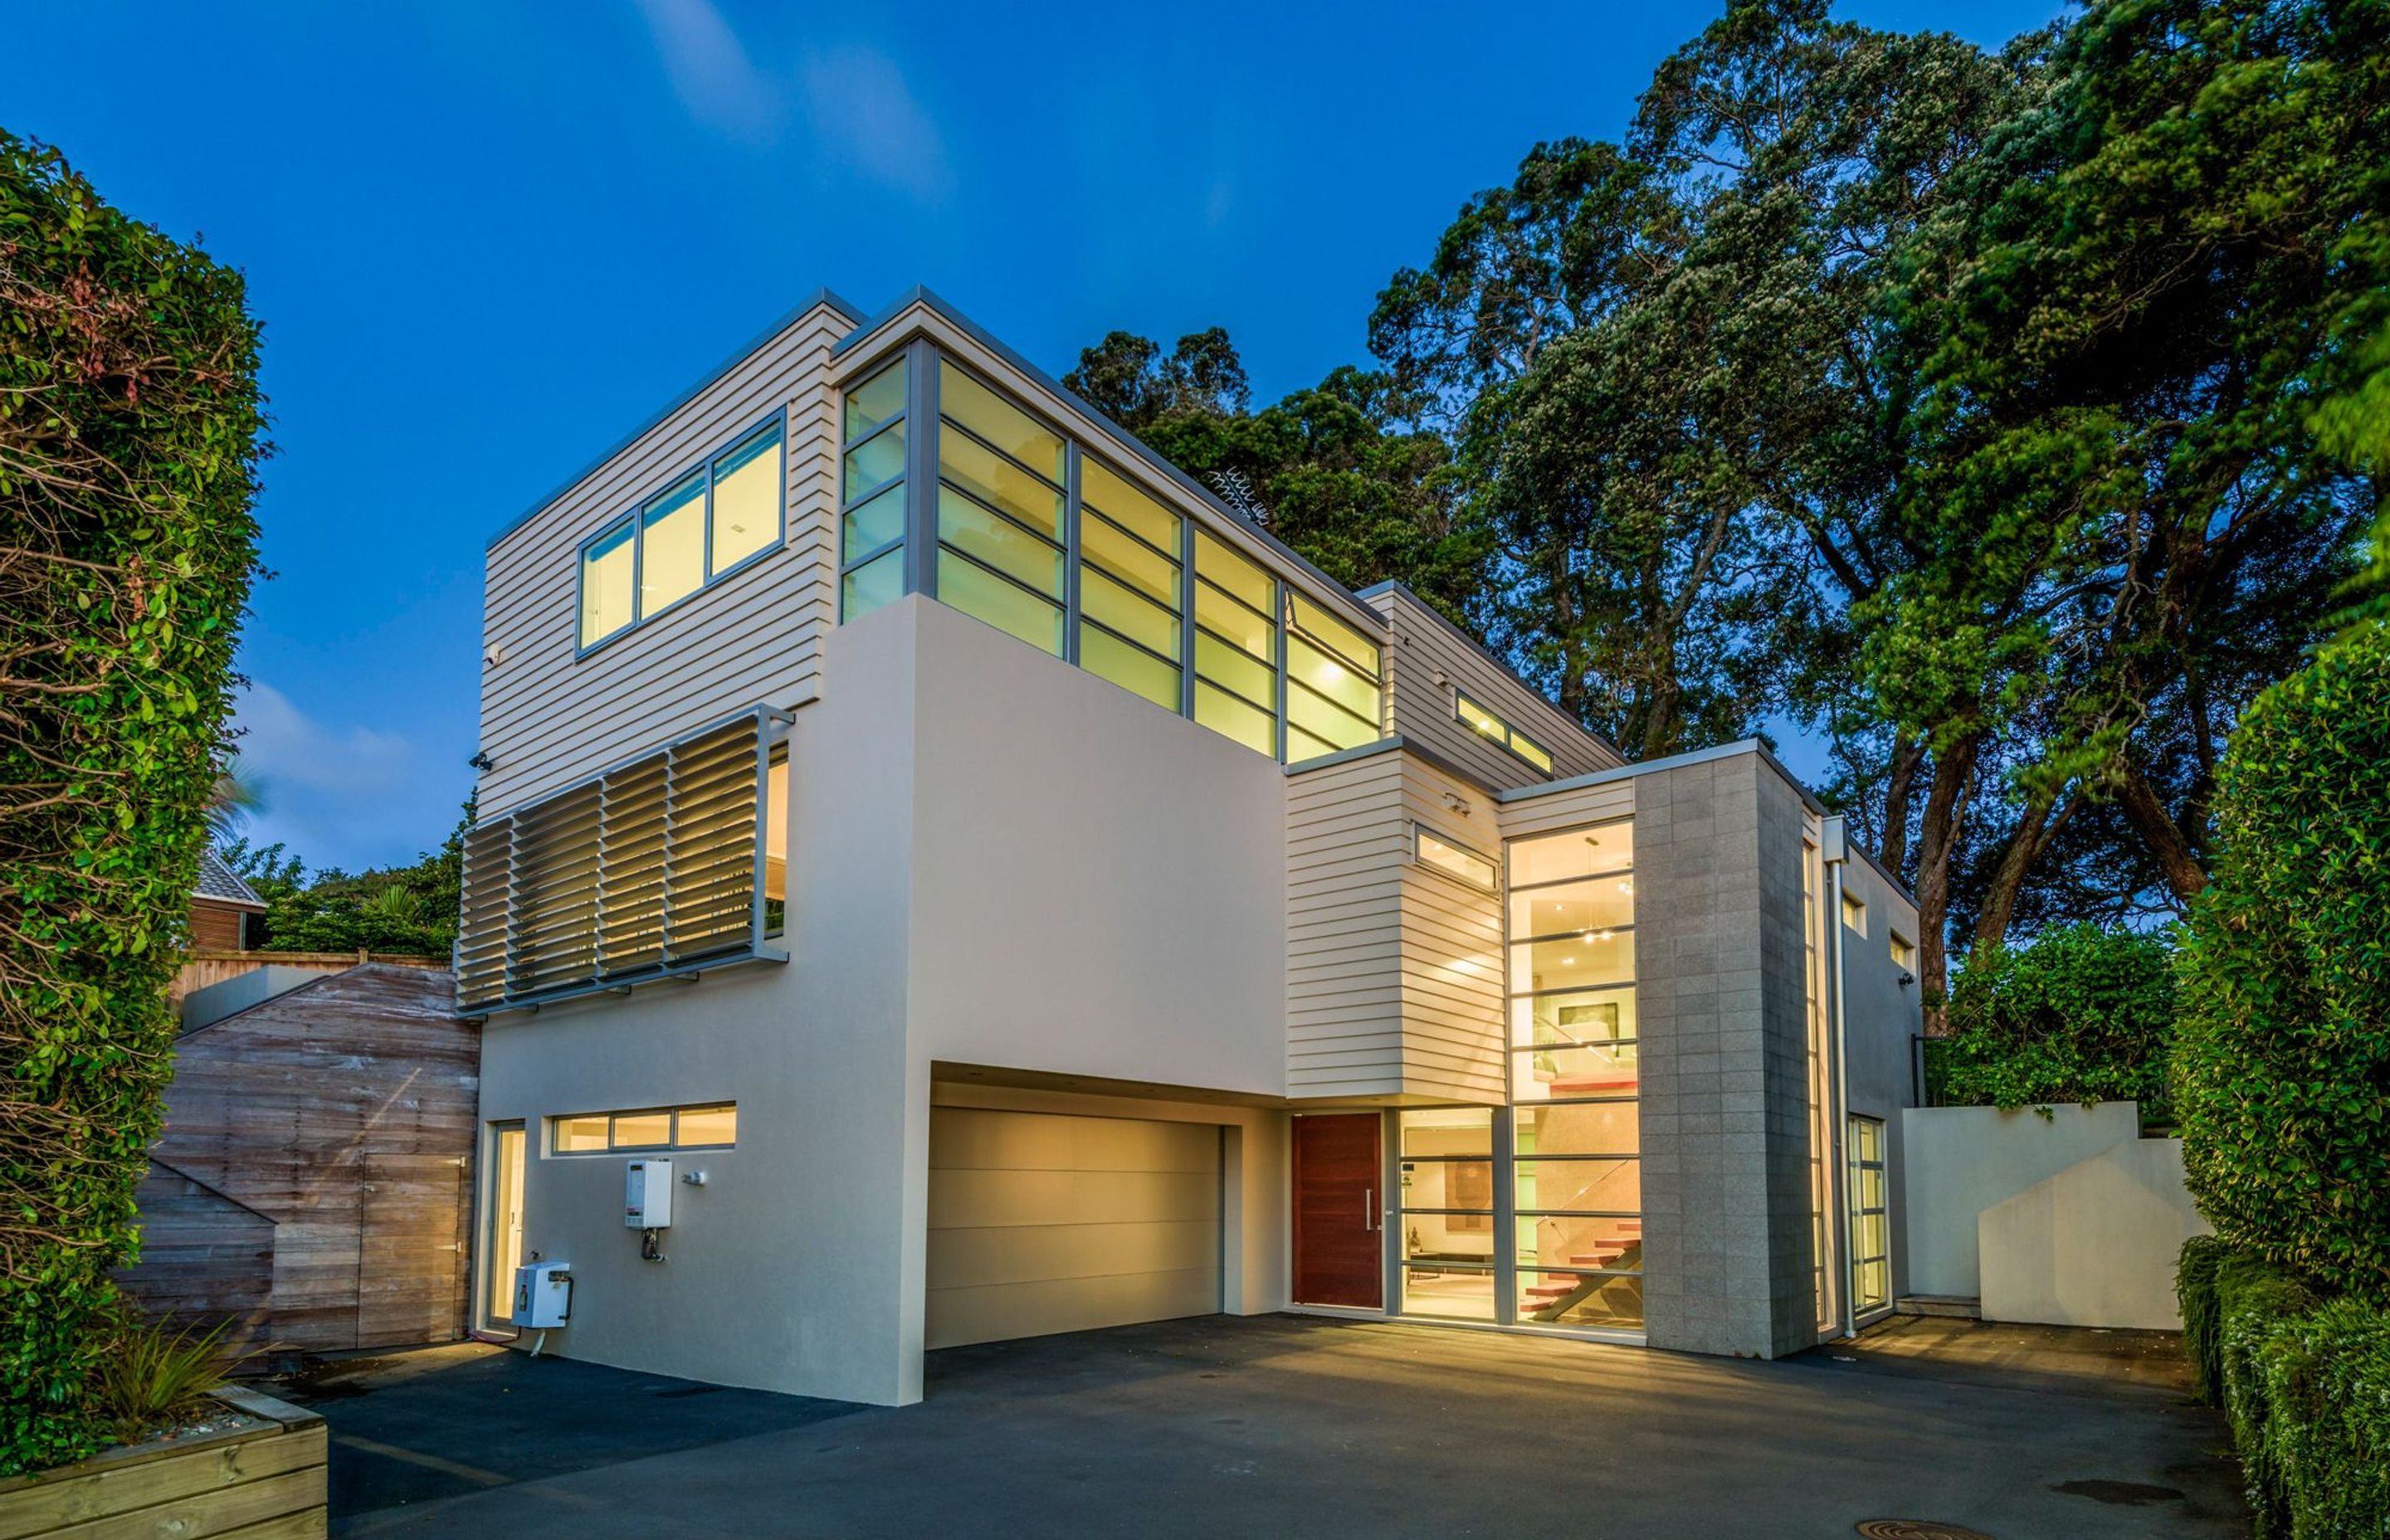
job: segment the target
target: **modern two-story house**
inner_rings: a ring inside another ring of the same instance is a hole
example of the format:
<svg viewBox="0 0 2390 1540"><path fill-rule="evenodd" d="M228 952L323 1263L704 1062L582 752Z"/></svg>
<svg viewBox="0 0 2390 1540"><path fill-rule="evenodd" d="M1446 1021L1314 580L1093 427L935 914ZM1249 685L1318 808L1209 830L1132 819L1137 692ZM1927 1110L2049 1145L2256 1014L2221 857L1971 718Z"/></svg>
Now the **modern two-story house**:
<svg viewBox="0 0 2390 1540"><path fill-rule="evenodd" d="M513 1269L532 1258L569 1264L570 1315L546 1351L703 1380L892 1405L920 1396L924 1349L1176 1316L1295 1309L1765 1356L1805 1348L1888 1307L1899 1284L1896 1110L1909 1101L1914 905L1756 742L1631 765L1402 587L1348 592L924 290L875 317L817 295L496 536L488 548L480 819L468 842L459 1005L484 1023L476 1308L485 1327L511 1325Z"/></svg>

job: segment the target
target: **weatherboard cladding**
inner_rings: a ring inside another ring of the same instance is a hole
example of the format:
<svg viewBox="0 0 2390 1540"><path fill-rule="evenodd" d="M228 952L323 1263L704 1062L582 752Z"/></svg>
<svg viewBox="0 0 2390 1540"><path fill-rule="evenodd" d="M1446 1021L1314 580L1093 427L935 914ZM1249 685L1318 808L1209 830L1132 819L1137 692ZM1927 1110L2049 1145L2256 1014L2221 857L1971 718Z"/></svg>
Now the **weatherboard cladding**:
<svg viewBox="0 0 2390 1540"><path fill-rule="evenodd" d="M483 639L499 661L484 661L480 743L496 764L481 780L481 812L495 815L536 799L589 773L759 701L792 705L815 693L822 637L835 619L837 418L826 375L832 346L854 324L845 311L826 300L804 311L492 545L488 558ZM762 421L787 411L787 512L783 546L586 653L578 651L578 546Z"/></svg>
<svg viewBox="0 0 2390 1540"><path fill-rule="evenodd" d="M1291 773L1289 777L1288 995L1288 1092L1296 1098L1403 1095L1420 1099L1495 1102L1503 1097L1499 978L1500 922L1497 898L1412 862L1413 827L1420 824L1455 843L1492 855L1498 851L1489 798L1413 755L1400 751L1361 756Z"/></svg>
<svg viewBox="0 0 2390 1540"><path fill-rule="evenodd" d="M1388 655L1394 731L1433 751L1489 787L1514 788L1609 770L1625 763L1617 753L1533 689L1407 589L1389 584L1368 589L1359 597L1386 619L1397 637ZM1554 770L1548 776L1461 724L1455 715L1456 688L1519 729L1554 755Z"/></svg>

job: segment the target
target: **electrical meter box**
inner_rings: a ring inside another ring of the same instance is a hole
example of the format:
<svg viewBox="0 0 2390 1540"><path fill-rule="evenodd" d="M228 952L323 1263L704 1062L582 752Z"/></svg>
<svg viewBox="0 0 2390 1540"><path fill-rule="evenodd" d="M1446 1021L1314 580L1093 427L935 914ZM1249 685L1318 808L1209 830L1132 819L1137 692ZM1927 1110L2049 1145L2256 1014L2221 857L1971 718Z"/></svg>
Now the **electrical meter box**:
<svg viewBox="0 0 2390 1540"><path fill-rule="evenodd" d="M568 1263L540 1262L520 1265L517 1270L510 1323L519 1329L546 1329L566 1326L570 1312L572 1279Z"/></svg>
<svg viewBox="0 0 2390 1540"><path fill-rule="evenodd" d="M670 1159L631 1159L626 1167L625 1226L634 1229L663 1228L672 1226L673 1162Z"/></svg>

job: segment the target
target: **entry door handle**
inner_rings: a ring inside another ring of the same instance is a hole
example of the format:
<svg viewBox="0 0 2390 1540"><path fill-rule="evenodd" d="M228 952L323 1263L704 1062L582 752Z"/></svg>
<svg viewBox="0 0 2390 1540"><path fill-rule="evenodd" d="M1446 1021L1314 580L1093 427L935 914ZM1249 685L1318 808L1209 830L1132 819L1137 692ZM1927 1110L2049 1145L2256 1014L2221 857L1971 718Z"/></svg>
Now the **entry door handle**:
<svg viewBox="0 0 2390 1540"><path fill-rule="evenodd" d="M1377 1227L1375 1220L1374 1189L1365 1187L1364 1198L1364 1211L1365 1231L1374 1231Z"/></svg>

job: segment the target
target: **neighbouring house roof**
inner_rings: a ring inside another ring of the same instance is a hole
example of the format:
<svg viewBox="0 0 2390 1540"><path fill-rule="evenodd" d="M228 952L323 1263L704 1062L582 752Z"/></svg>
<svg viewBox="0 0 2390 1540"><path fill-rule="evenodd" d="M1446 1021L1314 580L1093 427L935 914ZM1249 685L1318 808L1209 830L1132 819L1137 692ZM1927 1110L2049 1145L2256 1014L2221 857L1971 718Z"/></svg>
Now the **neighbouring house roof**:
<svg viewBox="0 0 2390 1540"><path fill-rule="evenodd" d="M225 864L212 845L203 848L195 896L264 910L264 903L247 882Z"/></svg>

